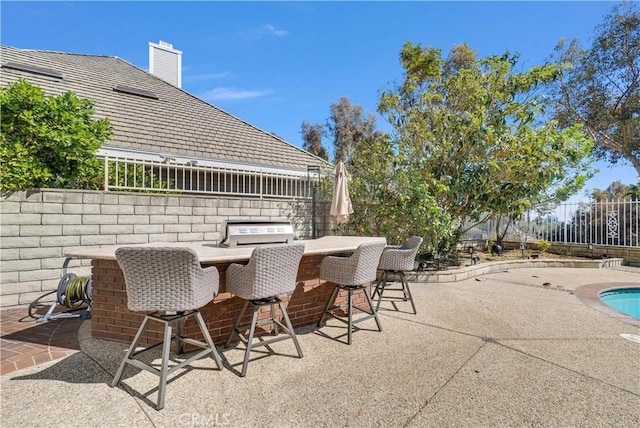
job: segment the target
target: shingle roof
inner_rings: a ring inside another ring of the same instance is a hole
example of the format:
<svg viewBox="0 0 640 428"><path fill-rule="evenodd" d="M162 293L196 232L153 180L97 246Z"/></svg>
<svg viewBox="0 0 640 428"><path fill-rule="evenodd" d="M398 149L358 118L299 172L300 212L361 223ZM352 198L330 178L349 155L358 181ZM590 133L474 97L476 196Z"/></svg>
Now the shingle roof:
<svg viewBox="0 0 640 428"><path fill-rule="evenodd" d="M306 170L308 165L326 165L325 161L210 104L117 57L78 54L20 49L0 45L0 59L3 65L9 62L33 65L63 72L63 80L4 67L0 71L0 84L5 86L23 77L29 82L42 88L51 95L72 91L80 97L94 100L97 118L108 117L113 126L114 132L109 147L202 158L246 164L289 169ZM157 95L158 100L112 90L117 84L149 91Z"/></svg>

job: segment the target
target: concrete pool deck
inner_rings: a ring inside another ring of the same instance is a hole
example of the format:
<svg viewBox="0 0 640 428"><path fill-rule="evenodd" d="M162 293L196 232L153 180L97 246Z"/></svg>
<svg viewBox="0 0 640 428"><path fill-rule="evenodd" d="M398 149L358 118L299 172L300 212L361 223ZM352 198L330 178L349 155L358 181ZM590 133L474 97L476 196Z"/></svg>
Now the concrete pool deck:
<svg viewBox="0 0 640 428"><path fill-rule="evenodd" d="M298 360L291 340L272 345L279 354L252 360L245 379L236 375L243 353L240 349L221 350L226 369L218 372L212 359L198 360L191 369L176 373L167 387L166 407L160 412L153 409L158 378L132 368L124 372L124 387L112 388L108 386L128 344L90 338L89 320L80 325L77 340L80 350L67 357L0 376L2 427L27 426L173 427L178 426L276 426L280 427L353 426L415 427L464 426L535 426L546 427L589 426L634 427L640 425L640 344L623 338L621 334L640 336L640 328L586 305L575 293L581 286L640 283L640 268L617 267L604 269L548 268L505 269L456 282L411 283L418 314L409 314L409 303L397 304L404 312L392 311L384 303L380 313L383 331L357 331L350 347L331 339L344 333L344 326L334 321L319 330L312 328L299 329L299 338L305 357ZM372 319L360 325L375 330Z"/></svg>

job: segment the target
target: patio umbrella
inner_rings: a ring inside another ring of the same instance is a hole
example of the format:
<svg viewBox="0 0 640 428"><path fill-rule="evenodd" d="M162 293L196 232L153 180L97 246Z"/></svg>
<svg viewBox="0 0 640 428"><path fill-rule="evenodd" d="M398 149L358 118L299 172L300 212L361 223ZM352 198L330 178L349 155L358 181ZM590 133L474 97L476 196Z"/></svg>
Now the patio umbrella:
<svg viewBox="0 0 640 428"><path fill-rule="evenodd" d="M335 216L338 223L341 224L347 222L350 214L353 213L352 203L349 196L347 180L347 173L346 168L343 162L339 161L334 170L333 196L330 211L330 215Z"/></svg>

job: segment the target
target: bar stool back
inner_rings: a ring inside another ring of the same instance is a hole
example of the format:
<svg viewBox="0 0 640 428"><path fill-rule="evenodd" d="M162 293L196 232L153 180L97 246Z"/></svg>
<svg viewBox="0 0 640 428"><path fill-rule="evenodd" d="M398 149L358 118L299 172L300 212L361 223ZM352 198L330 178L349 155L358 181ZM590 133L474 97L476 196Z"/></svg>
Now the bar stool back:
<svg viewBox="0 0 640 428"><path fill-rule="evenodd" d="M164 408L167 377L173 372L208 354L212 355L219 369L223 369L221 360L201 315L198 309L213 300L219 289L219 273L215 267L202 268L196 253L189 248L173 247L122 247L116 250L116 258L125 278L128 306L131 311L151 311L145 317L136 334L111 384L112 388L118 384L127 364L143 369L160 377L156 410ZM138 351L134 351L149 320L157 321L164 324L163 341ZM182 343L185 342L203 349L171 368L168 367L171 343L174 339L177 343L177 354L182 353ZM206 342L188 338L182 336L180 323L188 317L194 315ZM162 345L162 354L160 370L135 358L135 356Z"/></svg>
<svg viewBox="0 0 640 428"><path fill-rule="evenodd" d="M352 344L352 334L356 324L374 317L379 331L383 331L368 290L369 284L376 279L377 267L383 250L386 245L384 241L363 243L349 257L328 256L323 259L320 266L320 279L326 281L335 283L334 289L324 308L320 319L316 325L320 327L325 317L329 316L346 323L348 327L347 336L347 343ZM358 290L362 290L369 305L369 309L358 307L353 304L353 293ZM341 305L333 305L336 295L341 290L347 290L348 296L346 308ZM353 307L369 315L353 319ZM338 316L333 312L337 309L346 309L347 317Z"/></svg>
<svg viewBox="0 0 640 428"><path fill-rule="evenodd" d="M400 301L409 301L412 307L413 313L417 313L413 299L404 272L414 270L415 259L419 248L423 240L422 238L414 235L402 246L387 246L382 253L378 269L383 271L380 278L377 282L372 297L378 296L376 310L378 310L383 299L393 302L394 307L397 309L395 302ZM389 274L397 274L400 278L401 288L388 288L388 278ZM402 291L402 296L395 294L384 296L385 291Z"/></svg>
<svg viewBox="0 0 640 428"><path fill-rule="evenodd" d="M270 245L255 248L247 265L231 264L226 270L226 291L231 293L245 300L243 307L235 322L231 333L226 343L226 348L230 345L235 333L246 347L241 376L246 375L251 350L257 347L268 346L272 343L292 338L300 359L303 355L286 309L279 296L293 291L296 287L298 269L305 248L303 243L289 244ZM268 324L272 326L275 337L265 340L254 340L255 329ZM258 321L258 312L260 307L270 305L270 319ZM247 325L239 325L249 305L253 306L251 323ZM276 303L280 309L285 325L276 317L275 307ZM247 338L241 333L248 329ZM280 334L280 329L284 330L286 334Z"/></svg>

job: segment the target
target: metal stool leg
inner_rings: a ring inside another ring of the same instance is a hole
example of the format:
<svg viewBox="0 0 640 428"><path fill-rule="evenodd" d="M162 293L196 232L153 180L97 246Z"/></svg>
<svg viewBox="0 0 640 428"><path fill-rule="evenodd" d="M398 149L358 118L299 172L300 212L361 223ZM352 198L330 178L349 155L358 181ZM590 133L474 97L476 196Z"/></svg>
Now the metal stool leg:
<svg viewBox="0 0 640 428"><path fill-rule="evenodd" d="M217 365L218 369L222 370L223 366L215 345L208 330L200 312L198 311L195 315L199 326L202 332L206 342L211 349L211 353Z"/></svg>
<svg viewBox="0 0 640 428"><path fill-rule="evenodd" d="M294 330L287 312L282 302L280 300L278 303L281 311L287 328L293 340L298 353L299 358L303 358L303 354L296 335Z"/></svg>
<svg viewBox="0 0 640 428"><path fill-rule="evenodd" d="M145 329L149 319L146 315L138 330L129 348L118 369L114 378L111 383L111 387L115 387L119 382L123 373L125 367L135 350L138 342L140 340L141 336Z"/></svg>
<svg viewBox="0 0 640 428"><path fill-rule="evenodd" d="M412 306L413 312L413 314L417 314L416 308L414 302L409 286L408 282L405 277L404 272L400 271L401 280L403 285L403 289L405 290L406 295Z"/></svg>
<svg viewBox="0 0 640 428"><path fill-rule="evenodd" d="M379 331L381 332L382 330L381 324L378 317L377 312L378 311L374 308L372 300L367 289L363 288L364 293L370 307L372 311L372 315L373 315Z"/></svg>
<svg viewBox="0 0 640 428"><path fill-rule="evenodd" d="M339 286L335 284L333 291L324 308L322 312L321 317L317 323L317 327L321 327L321 324L324 319L324 318L328 312L328 308L330 307L334 300L338 290L339 290Z"/></svg>
<svg viewBox="0 0 640 428"><path fill-rule="evenodd" d="M172 321L167 321L165 324L162 355L158 396L156 410L161 410L164 406L165 400L166 386L169 368L168 367L172 334Z"/></svg>
<svg viewBox="0 0 640 428"><path fill-rule="evenodd" d="M271 312L271 316L272 324L274 331L273 331L275 336L277 336L279 333L279 327L277 323L275 321L276 312L274 303L271 303L270 306Z"/></svg>
<svg viewBox="0 0 640 428"><path fill-rule="evenodd" d="M176 354L179 355L183 353L182 340L182 323L180 319L179 319L175 321L176 323L175 329L176 341Z"/></svg>
<svg viewBox="0 0 640 428"><path fill-rule="evenodd" d="M233 338L234 333L238 333L238 327L249 303L249 301L245 301L241 311L234 324L232 328L232 330L225 344L225 348L228 348Z"/></svg>
<svg viewBox="0 0 640 428"><path fill-rule="evenodd" d="M352 342L353 318L352 320L353 312L353 289L349 287L348 292L348 344L350 345Z"/></svg>
<svg viewBox="0 0 640 428"><path fill-rule="evenodd" d="M382 273L379 279L376 279L375 286L373 291L371 295L372 299L375 298L376 295L379 295L379 292L380 286L384 278L386 271L382 271Z"/></svg>
<svg viewBox="0 0 640 428"><path fill-rule="evenodd" d="M376 288L377 293L378 291L378 296L376 308L376 312L377 312L380 306L383 296L383 294L387 285L387 271L385 270L382 275L381 280L377 285ZM373 299L373 294L372 297Z"/></svg>
<svg viewBox="0 0 640 428"><path fill-rule="evenodd" d="M241 375L241 377L245 377L247 369L251 350L253 341L254 334L258 316L259 306L253 305L253 312L251 324L249 334L247 339L245 355Z"/></svg>

